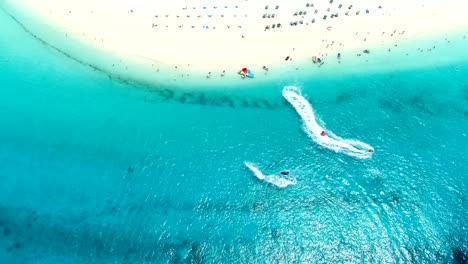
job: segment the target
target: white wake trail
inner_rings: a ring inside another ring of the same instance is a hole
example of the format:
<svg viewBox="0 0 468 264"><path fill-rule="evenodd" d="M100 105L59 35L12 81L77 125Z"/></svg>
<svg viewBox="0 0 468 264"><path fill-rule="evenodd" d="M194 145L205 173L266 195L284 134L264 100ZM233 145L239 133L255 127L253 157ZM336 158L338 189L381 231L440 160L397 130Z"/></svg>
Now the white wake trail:
<svg viewBox="0 0 468 264"><path fill-rule="evenodd" d="M352 139L344 139L321 127L317 122L311 104L300 94L301 90L295 86L284 86L282 93L284 98L293 106L304 122L304 130L316 143L324 147L335 151L336 152L343 153L347 155L363 159L372 157L373 147L363 142ZM321 135L322 131L326 131L326 135Z"/></svg>
<svg viewBox="0 0 468 264"><path fill-rule="evenodd" d="M254 174L258 179L263 180L280 188L284 188L290 185L294 185L298 182L294 179L286 179L281 177L277 175L265 175L253 164L249 162L245 161L244 163L246 167L248 167Z"/></svg>

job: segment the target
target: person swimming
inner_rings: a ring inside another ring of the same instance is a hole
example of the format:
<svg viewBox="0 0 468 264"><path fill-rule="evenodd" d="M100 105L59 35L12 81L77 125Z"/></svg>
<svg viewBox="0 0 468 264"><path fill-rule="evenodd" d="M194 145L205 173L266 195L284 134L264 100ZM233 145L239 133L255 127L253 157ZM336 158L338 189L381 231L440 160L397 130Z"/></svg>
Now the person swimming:
<svg viewBox="0 0 468 264"><path fill-rule="evenodd" d="M325 131L323 131L319 134L322 136L326 136L327 135Z"/></svg>
<svg viewBox="0 0 468 264"><path fill-rule="evenodd" d="M281 173L279 174L284 175L289 175L289 171L281 171Z"/></svg>

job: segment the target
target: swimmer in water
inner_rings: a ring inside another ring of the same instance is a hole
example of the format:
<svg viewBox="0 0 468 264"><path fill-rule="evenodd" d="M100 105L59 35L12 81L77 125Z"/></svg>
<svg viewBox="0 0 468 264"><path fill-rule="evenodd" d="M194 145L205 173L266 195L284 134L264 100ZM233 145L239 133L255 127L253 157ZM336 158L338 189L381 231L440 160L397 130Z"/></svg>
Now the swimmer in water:
<svg viewBox="0 0 468 264"><path fill-rule="evenodd" d="M326 136L327 135L325 131L323 131L319 134L322 136Z"/></svg>

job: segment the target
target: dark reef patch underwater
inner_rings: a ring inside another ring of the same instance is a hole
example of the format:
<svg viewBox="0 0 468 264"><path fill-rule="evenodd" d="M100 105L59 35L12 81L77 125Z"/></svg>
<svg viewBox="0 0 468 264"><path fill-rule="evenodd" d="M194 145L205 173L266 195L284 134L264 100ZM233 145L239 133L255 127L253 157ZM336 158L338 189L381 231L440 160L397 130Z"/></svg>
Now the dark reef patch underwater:
<svg viewBox="0 0 468 264"><path fill-rule="evenodd" d="M0 263L343 263L467 263L468 242L467 101L468 64L464 63L410 70L396 70L378 74L342 75L331 78L313 77L299 81L286 79L281 83L266 83L247 89L203 89L189 86L177 89L161 85L155 87L109 77L106 73L91 69L44 45L3 19L11 37L0 39L0 183ZM325 149L314 143L302 129L303 121L281 95L282 86L290 84L301 87L305 97L312 105L319 122L338 135L368 142L376 149L371 159L361 160ZM266 175L286 170L298 180L296 185L281 189L259 182L243 165L246 160L253 161Z"/></svg>

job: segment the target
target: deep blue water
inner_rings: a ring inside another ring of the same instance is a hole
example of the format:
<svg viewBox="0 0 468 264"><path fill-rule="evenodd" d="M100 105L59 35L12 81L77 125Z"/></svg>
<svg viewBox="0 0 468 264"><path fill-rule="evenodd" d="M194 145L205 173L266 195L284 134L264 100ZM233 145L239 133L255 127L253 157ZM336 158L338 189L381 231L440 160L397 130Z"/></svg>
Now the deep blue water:
<svg viewBox="0 0 468 264"><path fill-rule="evenodd" d="M0 39L0 229L0 263L370 263L466 263L468 252L468 135L468 63L458 63L437 67L380 73L307 78L287 77L280 83L271 83L239 89L225 88L205 90L187 85L185 89L158 86L150 87L119 82L102 73L82 65L43 45L2 16L2 30L8 29L8 38ZM321 121L337 135L367 142L376 149L372 158L361 160L328 150L315 144L303 130L300 117L281 95L282 86L292 84L300 87ZM288 169L297 180L297 184L281 189L260 181L243 165L244 161L254 162L266 175Z"/></svg>

